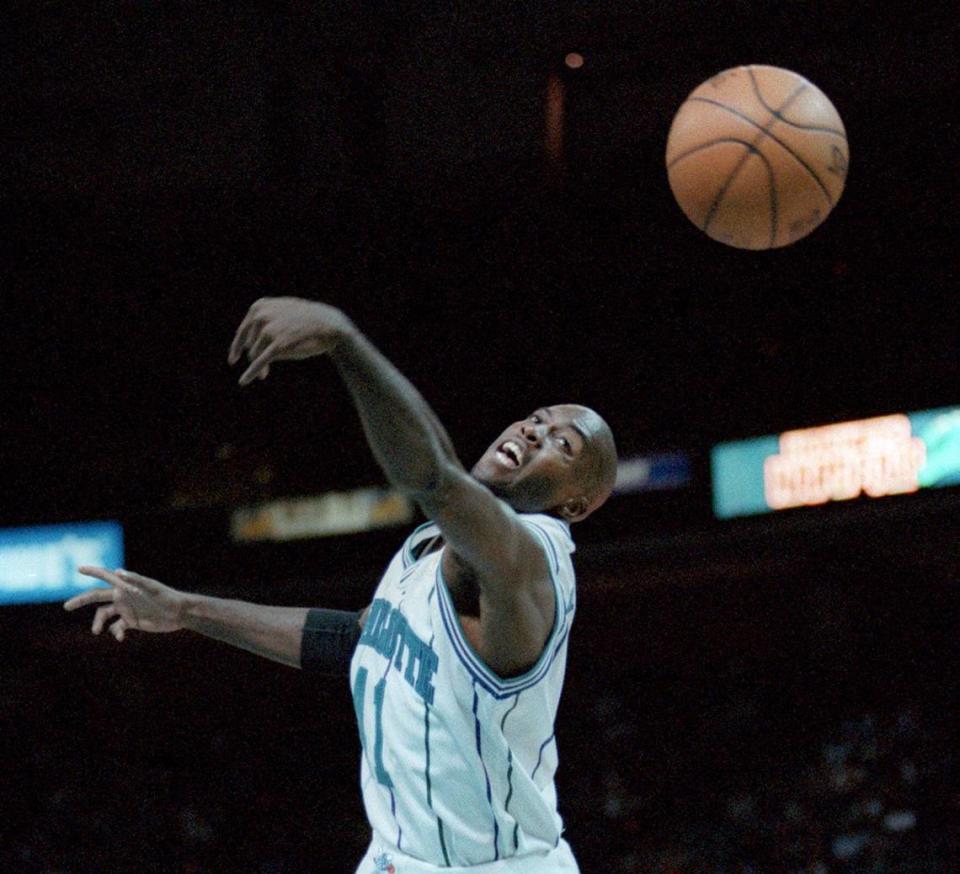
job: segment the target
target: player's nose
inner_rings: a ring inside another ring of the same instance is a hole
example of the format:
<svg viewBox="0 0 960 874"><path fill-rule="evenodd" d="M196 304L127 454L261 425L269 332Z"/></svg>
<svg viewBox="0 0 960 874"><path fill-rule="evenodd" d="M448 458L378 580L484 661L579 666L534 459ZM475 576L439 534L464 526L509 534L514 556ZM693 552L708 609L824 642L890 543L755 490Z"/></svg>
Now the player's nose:
<svg viewBox="0 0 960 874"><path fill-rule="evenodd" d="M521 427L520 433L524 440L529 444L539 446L542 438L539 426L532 423L524 423Z"/></svg>

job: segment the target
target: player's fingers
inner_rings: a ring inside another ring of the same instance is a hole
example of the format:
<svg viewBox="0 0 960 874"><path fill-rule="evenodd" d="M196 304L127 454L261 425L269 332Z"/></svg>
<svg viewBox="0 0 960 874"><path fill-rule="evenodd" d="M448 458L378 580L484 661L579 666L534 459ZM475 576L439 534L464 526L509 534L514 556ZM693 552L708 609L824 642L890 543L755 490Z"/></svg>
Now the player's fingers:
<svg viewBox="0 0 960 874"><path fill-rule="evenodd" d="M83 565L77 569L81 574L99 579L113 586L122 588L124 585L124 581L118 577L116 573L100 567Z"/></svg>
<svg viewBox="0 0 960 874"><path fill-rule="evenodd" d="M243 324L240 325L231 342L228 352L228 364L231 366L235 364L239 359L242 351L241 332L243 328Z"/></svg>
<svg viewBox="0 0 960 874"><path fill-rule="evenodd" d="M228 354L228 362L231 366L238 361L245 345L248 341L251 332L255 326L256 314L256 302L248 310L244 318L238 328L230 347Z"/></svg>
<svg viewBox="0 0 960 874"><path fill-rule="evenodd" d="M125 582L138 586L153 584L158 582L150 578L124 568L117 568L114 573L118 577Z"/></svg>
<svg viewBox="0 0 960 874"><path fill-rule="evenodd" d="M106 621L117 614L117 607L113 604L109 604L98 608L95 613L91 628L92 633L96 635L100 634Z"/></svg>
<svg viewBox="0 0 960 874"><path fill-rule="evenodd" d="M83 574L99 579L113 587L114 591L125 592L130 592L136 590L137 585L131 581L123 579L118 573L121 569L110 571L104 568L89 566L79 566L78 571Z"/></svg>
<svg viewBox="0 0 960 874"><path fill-rule="evenodd" d="M128 626L122 616L109 626L109 630L118 642L122 642L125 638L125 636Z"/></svg>
<svg viewBox="0 0 960 874"><path fill-rule="evenodd" d="M269 365L279 347L279 343L275 341L256 357L241 377L238 383L243 386L248 384L258 377L261 372Z"/></svg>
<svg viewBox="0 0 960 874"><path fill-rule="evenodd" d="M260 373L258 377L261 381L262 380L266 379L269 374L270 368L268 364Z"/></svg>
<svg viewBox="0 0 960 874"><path fill-rule="evenodd" d="M231 349L235 354L234 363L239 359L243 352L244 348L249 348L258 339L262 325L262 319L254 310L255 305L253 306L238 331Z"/></svg>
<svg viewBox="0 0 960 874"><path fill-rule="evenodd" d="M112 602L115 596L115 589L93 588L74 596L66 601L63 605L64 609L70 611L92 604L97 603Z"/></svg>
<svg viewBox="0 0 960 874"><path fill-rule="evenodd" d="M233 335L233 339L230 344L230 350L227 354L227 363L232 366L238 362L243 352L244 337L247 329L247 324L245 320L237 329L237 333Z"/></svg>
<svg viewBox="0 0 960 874"><path fill-rule="evenodd" d="M274 338L268 332L264 331L259 334L255 342L250 345L248 351L248 360L254 360L258 357L269 347L274 344Z"/></svg>
<svg viewBox="0 0 960 874"><path fill-rule="evenodd" d="M228 365L233 366L239 359L241 354L242 348L240 341L240 335L239 330L235 335L228 350L228 355L227 359Z"/></svg>
<svg viewBox="0 0 960 874"><path fill-rule="evenodd" d="M156 580L125 569L117 569L115 573L126 586L128 592L137 592L146 593L152 595L165 588L163 584Z"/></svg>

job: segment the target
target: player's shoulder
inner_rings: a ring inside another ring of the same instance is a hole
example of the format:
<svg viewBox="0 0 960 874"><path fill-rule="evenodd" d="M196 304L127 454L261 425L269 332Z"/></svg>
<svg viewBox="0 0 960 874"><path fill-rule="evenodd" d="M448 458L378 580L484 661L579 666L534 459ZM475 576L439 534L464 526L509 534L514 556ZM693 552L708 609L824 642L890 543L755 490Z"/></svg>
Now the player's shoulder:
<svg viewBox="0 0 960 874"><path fill-rule="evenodd" d="M564 609L557 615L563 617L563 622L558 622L557 627L570 622L576 603L576 575L572 555L575 549L569 522L549 514L536 513L532 514L518 514L522 523L527 526L542 545L549 566L551 579L555 588L557 606Z"/></svg>
<svg viewBox="0 0 960 874"><path fill-rule="evenodd" d="M542 513L519 513L518 517L524 525L540 536L547 539L567 553L571 553L576 550L569 523L555 516Z"/></svg>
<svg viewBox="0 0 960 874"><path fill-rule="evenodd" d="M558 559L560 555L568 555L576 551L569 523L557 517L542 513L517 513L517 517ZM429 548L430 542L440 535L440 530L436 523L428 520L417 527L408 535L397 555L403 568L408 568L417 561L425 548Z"/></svg>

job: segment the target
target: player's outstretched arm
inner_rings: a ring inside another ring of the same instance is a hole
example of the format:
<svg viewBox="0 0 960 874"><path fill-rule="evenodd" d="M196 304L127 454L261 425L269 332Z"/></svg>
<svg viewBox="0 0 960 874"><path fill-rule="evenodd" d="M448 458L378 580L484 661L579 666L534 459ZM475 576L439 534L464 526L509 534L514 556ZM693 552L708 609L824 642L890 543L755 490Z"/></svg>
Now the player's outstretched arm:
<svg viewBox="0 0 960 874"><path fill-rule="evenodd" d="M259 299L251 306L236 333L228 354L228 362L235 365L245 352L250 362L238 381L242 386L267 376L273 363L285 360L297 360L328 354L338 368L357 406L371 448L392 484L410 495L437 478L437 464L449 462L459 465L451 442L432 410L416 390L362 334L342 311L324 303L289 297ZM386 446L379 430L386 426L392 428L392 436ZM400 456L393 452L393 446L404 451Z"/></svg>
<svg viewBox="0 0 960 874"><path fill-rule="evenodd" d="M362 335L354 331L330 353L359 411L369 445L393 485L417 501L424 513L437 524L449 548L444 559L444 572L451 573L455 559L469 566L480 586L480 635L472 641L487 665L502 676L518 674L536 662L551 631L555 612L555 597L543 548L514 511L464 469L453 451L450 440L431 409L410 382Z"/></svg>
<svg viewBox="0 0 960 874"><path fill-rule="evenodd" d="M335 666L345 673L350 653L360 632L359 615L306 608L271 606L218 598L178 590L150 578L125 570L110 571L102 568L83 566L80 573L102 580L110 588L94 588L73 597L64 604L66 610L97 604L92 624L93 634L100 634L105 628L120 642L132 630L156 633L190 630L289 666L331 671L334 666L320 660L334 644L343 651Z"/></svg>
<svg viewBox="0 0 960 874"><path fill-rule="evenodd" d="M361 419L369 445L392 485L418 502L426 514L437 523L450 549L475 572L481 587L481 655L491 668L505 675L522 669L536 661L550 632L554 614L554 595L543 550L512 510L468 474L457 458L445 430L418 391L339 310L324 304L288 298L257 300L241 324L230 350L229 362L235 363L245 351L251 362L240 381L244 385L264 375L273 361L328 353L350 392Z"/></svg>

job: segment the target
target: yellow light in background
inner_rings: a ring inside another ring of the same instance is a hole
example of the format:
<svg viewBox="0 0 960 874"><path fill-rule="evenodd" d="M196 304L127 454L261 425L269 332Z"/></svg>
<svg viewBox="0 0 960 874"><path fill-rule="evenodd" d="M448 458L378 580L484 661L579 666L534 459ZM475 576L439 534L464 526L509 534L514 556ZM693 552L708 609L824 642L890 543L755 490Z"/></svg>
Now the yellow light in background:
<svg viewBox="0 0 960 874"><path fill-rule="evenodd" d="M368 531L394 525L407 524L413 520L413 504L402 495L386 488L362 488L347 492L331 492L320 495L281 499L251 507L240 508L231 515L231 533L235 541L284 541Z"/></svg>
<svg viewBox="0 0 960 874"><path fill-rule="evenodd" d="M574 52L569 52L564 59L565 65L570 69L576 70L582 68L585 62L584 58L580 53Z"/></svg>

